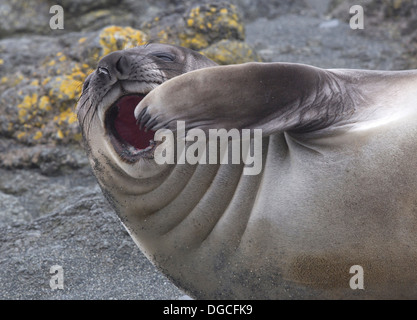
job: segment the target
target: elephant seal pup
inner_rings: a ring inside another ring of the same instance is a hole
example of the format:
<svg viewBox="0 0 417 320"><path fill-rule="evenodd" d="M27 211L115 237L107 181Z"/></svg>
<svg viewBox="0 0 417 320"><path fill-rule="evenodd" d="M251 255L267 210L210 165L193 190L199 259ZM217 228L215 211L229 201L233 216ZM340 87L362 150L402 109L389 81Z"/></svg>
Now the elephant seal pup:
<svg viewBox="0 0 417 320"><path fill-rule="evenodd" d="M167 45L152 44L113 53L100 60L97 70L86 79L77 110L92 167L103 191L134 240L149 259L177 285L194 298L283 299L417 298L417 71L394 72L355 70L325 70L306 65L279 63L251 63L239 65L217 66L206 58L187 49ZM154 130L161 128L174 128L175 120L183 120L188 128L262 129L262 172L257 175L243 175L244 164L156 164L153 157L156 145L153 141Z"/></svg>

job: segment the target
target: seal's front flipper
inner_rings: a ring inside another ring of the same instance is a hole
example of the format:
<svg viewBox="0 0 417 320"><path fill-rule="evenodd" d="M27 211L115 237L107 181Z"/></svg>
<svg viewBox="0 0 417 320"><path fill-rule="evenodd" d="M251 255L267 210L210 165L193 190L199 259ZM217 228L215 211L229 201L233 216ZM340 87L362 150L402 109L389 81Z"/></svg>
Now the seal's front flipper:
<svg viewBox="0 0 417 320"><path fill-rule="evenodd" d="M247 128L252 129L261 128L265 136L275 132L291 131L298 132L310 132L328 127L351 113L354 107L352 101L346 93L346 88L339 83L340 79L329 71L302 64L270 63L245 63L247 64L212 67L193 71L171 79L149 93L138 105L135 111L135 115L141 125L153 130L161 128L175 129L177 120L185 121L187 129L198 127L202 130L223 128L229 130L233 128L242 129Z"/></svg>

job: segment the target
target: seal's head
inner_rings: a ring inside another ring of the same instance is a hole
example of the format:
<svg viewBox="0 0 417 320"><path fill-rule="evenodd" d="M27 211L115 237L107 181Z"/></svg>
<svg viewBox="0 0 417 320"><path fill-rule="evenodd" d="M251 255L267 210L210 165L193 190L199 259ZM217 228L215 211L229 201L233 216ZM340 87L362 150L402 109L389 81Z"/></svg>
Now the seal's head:
<svg viewBox="0 0 417 320"><path fill-rule="evenodd" d="M215 63L196 52L188 49L171 45L153 43L134 48L114 52L101 59L96 70L88 76L84 83L82 93L77 108L78 118L89 153L92 160L99 158L100 162L103 156L127 174L135 178L143 178L157 174L163 168L151 160L156 146L153 140L154 132L148 131L146 127L140 128L134 115L135 107L150 91L167 80L187 72L216 65Z"/></svg>

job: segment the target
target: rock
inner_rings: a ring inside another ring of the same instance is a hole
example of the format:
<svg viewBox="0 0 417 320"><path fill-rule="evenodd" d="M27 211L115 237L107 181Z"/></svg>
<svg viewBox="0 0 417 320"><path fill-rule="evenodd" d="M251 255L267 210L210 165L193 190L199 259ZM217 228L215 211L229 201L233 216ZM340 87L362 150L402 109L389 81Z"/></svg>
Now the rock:
<svg viewBox="0 0 417 320"><path fill-rule="evenodd" d="M102 50L101 53L100 58L114 51L118 50L122 50L135 47L141 45L145 44L148 40L148 36L143 32L129 27L121 28L116 26L112 26L104 29L100 32L99 37L99 42Z"/></svg>
<svg viewBox="0 0 417 320"><path fill-rule="evenodd" d="M65 143L71 141L79 141L81 137L73 110L89 66L83 63L76 62L73 58L62 52L63 48L59 45L59 41L48 43L47 38L38 38L43 46L49 46L51 51L41 57L37 53L24 57L13 59L13 54L5 54L5 62L9 65L15 65L0 80L0 100L0 134L28 144L47 143L53 141L61 141ZM18 58L21 54L20 43L28 46L21 49L26 52L36 51L34 48L36 41L30 44L25 40L18 40L12 45L8 46L1 42L1 48L8 53L13 53L13 46ZM24 60L23 64L16 64L20 60Z"/></svg>
<svg viewBox="0 0 417 320"><path fill-rule="evenodd" d="M55 36L66 34L69 32L97 30L106 26L114 24L119 25L137 27L145 20L148 12L162 11L163 6L157 7L153 6L147 1L134 1L130 0L120 1L111 0L87 1L68 1L60 0L52 3L47 0L37 0L29 2L22 0L11 0L4 3L4 0L0 5L0 38L24 34L31 34ZM51 5L59 5L63 8L64 16L64 30L51 30L49 22L55 13L49 13ZM161 1L168 4L169 0Z"/></svg>
<svg viewBox="0 0 417 320"><path fill-rule="evenodd" d="M140 31L129 27L123 28L114 26L106 28L98 32L78 35L70 47L63 47L58 41L49 45L50 51L44 55L42 61L39 56L22 58L27 66L24 70L25 75L12 69L0 81L0 88L5 88L0 95L0 134L30 145L37 144L78 142L82 139L74 111L85 78L93 69L100 58L113 51L146 43L146 35ZM13 61L12 55L5 55L5 64L16 65L17 60ZM25 52L31 52L35 43L31 43ZM20 51L19 42L13 46L15 51ZM2 43L2 47L12 51L6 44Z"/></svg>
<svg viewBox="0 0 417 320"><path fill-rule="evenodd" d="M247 23L246 42L258 52L262 54L263 61L281 61L297 63L304 63L324 68L348 68L392 70L406 68L408 62L402 57L404 50L400 41L392 39L389 35L385 34L385 38L375 37L371 29L353 31L349 28L349 24L340 20L338 25L331 28L319 28L320 24L329 21L325 18L300 16L290 14L271 20L260 18L251 23ZM268 34L268 38L264 38L263 34ZM271 42L270 38L279 40Z"/></svg>
<svg viewBox="0 0 417 320"><path fill-rule="evenodd" d="M14 34L21 34L28 33L43 34L48 32L51 30L48 23L50 18L49 13L49 6L47 1L41 0L35 0L30 2L19 0L11 0L7 1L2 1L0 5L0 38L10 36Z"/></svg>
<svg viewBox="0 0 417 320"><path fill-rule="evenodd" d="M255 52L251 46L246 43L242 41L230 40L222 40L215 43L200 52L209 58L215 61L220 64L224 65L231 64L236 64L248 62L259 62L263 59Z"/></svg>
<svg viewBox="0 0 417 320"><path fill-rule="evenodd" d="M410 24L413 24L417 17L417 2L414 0L393 0L363 1L356 1L350 0L348 1L332 0L329 7L329 14L334 17L340 18L342 21L349 22L350 17L352 16L349 12L350 7L354 5L361 5L364 10L365 18L367 27L374 27L376 31L380 25L381 21L385 21L384 22L384 28L389 27L398 27L402 29L405 28L407 29ZM385 25L387 23L391 24L390 26ZM393 24L393 22L398 22Z"/></svg>
<svg viewBox="0 0 417 320"><path fill-rule="evenodd" d="M330 19L332 20L325 21L319 24L319 28L327 29L328 28L334 28L338 26L339 26L340 23L338 19Z"/></svg>
<svg viewBox="0 0 417 320"><path fill-rule="evenodd" d="M81 168L88 165L88 162L83 151L78 148L47 145L40 146L40 145L29 147L13 147L0 154L0 167L8 169L29 169L38 168L43 175L50 176L61 174L69 170Z"/></svg>
<svg viewBox="0 0 417 320"><path fill-rule="evenodd" d="M28 211L20 204L19 200L16 196L5 194L0 191L0 225L6 225L14 223L21 223L28 222L32 221L32 217Z"/></svg>
<svg viewBox="0 0 417 320"><path fill-rule="evenodd" d="M132 241L104 199L99 190L92 192L85 192L73 197L67 206L53 209L48 216L35 219L30 223L0 226L0 299L174 299L184 295L151 265ZM61 265L64 273L64 290L52 290L49 284L51 277L49 271L52 265ZM124 244L123 249L119 249L120 243Z"/></svg>
<svg viewBox="0 0 417 320"><path fill-rule="evenodd" d="M0 42L0 51L3 55L0 71L5 71L0 81L0 135L17 140L28 145L77 143L82 140L75 112L75 108L85 77L95 69L98 61L111 52L142 45L158 36L162 42L172 43L199 50L220 64L237 63L260 59L244 41L244 27L238 8L233 5L224 3L196 5L188 9L182 7L173 12L166 12L163 16L155 18L144 24L144 31L129 27L109 26L97 31L66 35L49 42L50 37L35 37L36 41L30 41L27 37L14 41L7 39ZM88 2L84 4L77 4L81 13L97 8L93 3ZM107 1L108 5L113 5L115 1ZM39 52L35 49L39 46L43 49Z"/></svg>
<svg viewBox="0 0 417 320"><path fill-rule="evenodd" d="M399 19L410 18L410 17L415 19L417 11L417 3L412 0L383 0L375 3L370 3L368 7L375 12L376 11L383 12L386 18L392 18Z"/></svg>
<svg viewBox="0 0 417 320"><path fill-rule="evenodd" d="M55 3L62 6L65 12L67 12L71 15L78 15L93 11L94 10L100 10L103 8L107 8L111 7L116 6L120 3L120 1L114 0L73 0L70 2L62 0L57 0Z"/></svg>
<svg viewBox="0 0 417 320"><path fill-rule="evenodd" d="M263 17L269 19L273 19L279 16L294 13L301 14L305 11L310 8L311 3L318 0L309 0L307 1L303 0L293 1L271 0L259 0L255 1L251 0L232 0L227 2L229 2L240 8L240 10L245 21L251 21L260 17ZM309 14L313 13L310 9Z"/></svg>
<svg viewBox="0 0 417 320"><path fill-rule="evenodd" d="M349 8L354 5L362 5L364 12L364 18L365 30L373 34L373 38L384 39L388 35L391 39L399 41L405 49L403 54L404 56L403 60L408 62L404 65L404 69L412 69L417 68L417 1L413 0L382 0L369 2L365 1L348 1L332 0L329 11L329 15L339 19L348 23L351 15L348 16Z"/></svg>
<svg viewBox="0 0 417 320"><path fill-rule="evenodd" d="M30 221L36 218L50 214L52 211L67 207L73 203L80 195L91 193L93 191L99 194L100 190L88 167L76 170L61 172L59 176L55 170L53 175L46 176L40 170L32 169L13 169L15 170L0 169L0 173L2 177L0 181L0 192L9 197L3 196L2 211L2 215L8 215L12 218L17 217L16 221L20 223L23 220L16 216L15 208L23 208L22 215L24 221ZM3 217L1 221L7 221Z"/></svg>
<svg viewBox="0 0 417 320"><path fill-rule="evenodd" d="M5 3L0 4L0 38L23 34L38 34L54 36L76 31L90 31L97 30L109 25L129 26L134 28L138 28L151 17L156 17L167 11L173 13L180 5L184 8L215 3L214 1L206 0L201 1L195 0L182 1L176 0L139 1L131 0L117 1L113 0L87 1L69 1L60 0L53 3L47 0L36 0L29 3L23 0L11 0ZM252 19L260 14L266 17L271 18L285 11L297 9L301 6L305 6L304 1L297 1L297 3L286 3L279 0L260 0L256 2L245 0L234 0L229 2L243 9L245 19ZM49 21L54 14L48 13L52 5L61 5L64 12L64 30L50 30Z"/></svg>
<svg viewBox="0 0 417 320"><path fill-rule="evenodd" d="M173 13L168 13L156 17L152 20L143 24L142 28L149 34L150 38L159 42L174 44L190 48L196 50L200 50L206 48L214 43L224 39L235 40L244 40L244 28L240 13L237 7L233 5L225 3L215 3L211 4L196 5L188 9L184 7L179 8Z"/></svg>

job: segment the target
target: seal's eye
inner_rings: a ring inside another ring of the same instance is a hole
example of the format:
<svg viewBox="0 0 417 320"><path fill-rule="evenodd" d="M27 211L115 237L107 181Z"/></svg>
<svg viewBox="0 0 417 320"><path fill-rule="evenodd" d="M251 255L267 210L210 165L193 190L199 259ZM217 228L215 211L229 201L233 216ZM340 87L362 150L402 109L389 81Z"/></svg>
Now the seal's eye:
<svg viewBox="0 0 417 320"><path fill-rule="evenodd" d="M158 58L167 62L172 62L176 59L175 58L172 54L164 52L156 52L158 53L154 53L154 57L155 56Z"/></svg>
<svg viewBox="0 0 417 320"><path fill-rule="evenodd" d="M103 67L98 67L98 72L104 74L108 75L109 74L109 70L107 68Z"/></svg>

